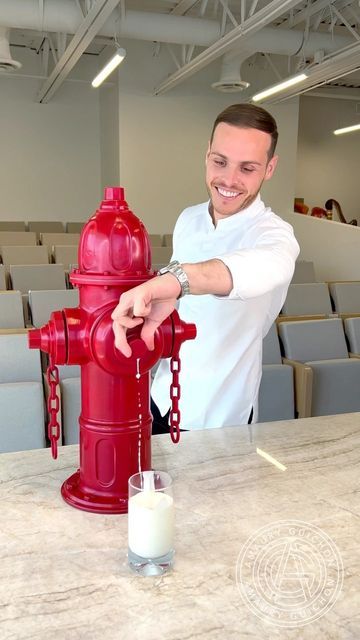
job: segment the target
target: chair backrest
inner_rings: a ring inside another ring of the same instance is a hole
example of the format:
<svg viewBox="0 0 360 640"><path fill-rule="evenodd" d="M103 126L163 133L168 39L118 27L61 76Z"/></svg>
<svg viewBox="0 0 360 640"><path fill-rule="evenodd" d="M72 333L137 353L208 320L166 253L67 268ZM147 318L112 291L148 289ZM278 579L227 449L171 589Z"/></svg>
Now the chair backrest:
<svg viewBox="0 0 360 640"><path fill-rule="evenodd" d="M63 265L55 264L48 264L44 265L10 265L10 275L12 284L12 288L20 291L23 293L27 293L31 290L66 289L66 284L65 271Z"/></svg>
<svg viewBox="0 0 360 640"><path fill-rule="evenodd" d="M47 323L53 311L65 308L77 307L79 303L79 294L78 289L63 289L61 290L33 290L29 290L29 305L31 313L32 324L36 327L40 327Z"/></svg>
<svg viewBox="0 0 360 640"><path fill-rule="evenodd" d="M311 320L288 322L281 322L278 326L279 333L284 349L285 356L290 359L306 362L321 360L348 358L348 352L341 319L336 318L332 319Z"/></svg>
<svg viewBox="0 0 360 640"><path fill-rule="evenodd" d="M44 448L46 445L45 434L44 401L43 387L41 382L17 382L13 383L6 383L0 384L0 404L1 408L0 419L0 453L8 452L29 450L39 448Z"/></svg>
<svg viewBox="0 0 360 640"><path fill-rule="evenodd" d="M38 245L30 246L17 246L13 245L11 246L5 246L1 247L1 254L3 263L8 266L12 264L46 264L49 262L48 257L48 251L47 247Z"/></svg>
<svg viewBox="0 0 360 640"><path fill-rule="evenodd" d="M0 290L6 290L6 271L4 265L0 265Z"/></svg>
<svg viewBox="0 0 360 640"><path fill-rule="evenodd" d="M303 261L299 260L301 261L296 261L294 274L292 279L291 284L297 284L309 282L316 282L316 279L314 267L314 263L311 261Z"/></svg>
<svg viewBox="0 0 360 640"><path fill-rule="evenodd" d="M336 283L329 283L330 294L333 300L336 312L341 313L360 313L360 282L340 282Z"/></svg>
<svg viewBox="0 0 360 640"><path fill-rule="evenodd" d="M26 225L24 221L0 221L0 231L26 231Z"/></svg>
<svg viewBox="0 0 360 640"><path fill-rule="evenodd" d="M67 222L66 225L66 232L69 233L81 233L83 227L86 223L85 221L83 222Z"/></svg>
<svg viewBox="0 0 360 640"><path fill-rule="evenodd" d="M346 336L349 344L350 352L357 354L360 354L360 316L355 318L346 318L344 321L344 327Z"/></svg>
<svg viewBox="0 0 360 640"><path fill-rule="evenodd" d="M0 383L25 382L42 382L42 375L40 357L40 351L37 349L29 349L27 332L19 333L0 333L0 360L1 364L0 371Z"/></svg>
<svg viewBox="0 0 360 640"><path fill-rule="evenodd" d="M270 328L269 331L263 340L262 364L281 364L282 362L279 340L275 322Z"/></svg>
<svg viewBox="0 0 360 640"><path fill-rule="evenodd" d="M66 270L69 270L71 264L76 264L78 260L78 245L53 245L53 258L55 263L62 264Z"/></svg>
<svg viewBox="0 0 360 640"><path fill-rule="evenodd" d="M18 246L23 245L37 245L37 240L36 233L32 232L20 231L0 231L0 246L9 245L14 245Z"/></svg>
<svg viewBox="0 0 360 640"><path fill-rule="evenodd" d="M149 236L150 243L152 247L161 247L162 245L162 235L160 234L148 234Z"/></svg>
<svg viewBox="0 0 360 640"><path fill-rule="evenodd" d="M309 315L322 314L327 315L332 313L332 309L329 291L326 283L305 283L301 284L290 284L282 310L282 314L287 315Z"/></svg>
<svg viewBox="0 0 360 640"><path fill-rule="evenodd" d="M172 252L172 251L171 247L152 247L151 251L152 257L152 264L155 265L162 265L164 266L168 264L171 258Z"/></svg>
<svg viewBox="0 0 360 640"><path fill-rule="evenodd" d="M171 247L172 249L173 243L173 235L172 233L170 234L164 234L163 238L163 242L164 246Z"/></svg>
<svg viewBox="0 0 360 640"><path fill-rule="evenodd" d="M28 227L29 231L33 231L39 234L46 232L57 232L64 233L64 226L62 222L58 221L48 221L44 220L42 221L28 221Z"/></svg>
<svg viewBox="0 0 360 640"><path fill-rule="evenodd" d="M0 293L0 329L17 328L25 328L22 297L20 291L5 291Z"/></svg>
<svg viewBox="0 0 360 640"><path fill-rule="evenodd" d="M69 245L78 246L80 238L80 233L40 233L40 240L41 244L48 246L49 250L50 257L52 252L52 247L56 245Z"/></svg>

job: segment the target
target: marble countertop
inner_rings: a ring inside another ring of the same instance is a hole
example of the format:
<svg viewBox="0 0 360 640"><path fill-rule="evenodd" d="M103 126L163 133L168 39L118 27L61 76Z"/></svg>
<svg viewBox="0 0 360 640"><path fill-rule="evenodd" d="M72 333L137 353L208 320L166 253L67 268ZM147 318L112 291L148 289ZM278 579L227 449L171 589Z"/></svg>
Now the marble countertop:
<svg viewBox="0 0 360 640"><path fill-rule="evenodd" d="M177 446L172 444L168 435L153 437L153 468L167 470L173 477L176 508L176 559L173 571L161 577L140 577L127 568L127 515L98 515L80 511L67 505L60 496L60 485L78 466L78 447L72 446L60 448L58 461L52 460L49 449L0 455L1 510L0 515L0 640L143 640L288 639L345 640L360 637L359 593L360 589L360 505L359 501L360 413L185 433ZM324 614L302 627L307 616L314 617L316 608L326 607L326 597L330 603ZM258 591L269 573L269 593ZM324 571L331 583L322 583L316 571ZM343 566L333 563L331 543ZM321 584L324 592L316 601L316 581ZM334 580L338 579L338 597L331 596ZM266 598L273 598L274 608L266 608ZM314 527L320 528L323 537L314 534ZM275 625L276 604L280 613ZM264 459L261 451L273 457Z"/></svg>

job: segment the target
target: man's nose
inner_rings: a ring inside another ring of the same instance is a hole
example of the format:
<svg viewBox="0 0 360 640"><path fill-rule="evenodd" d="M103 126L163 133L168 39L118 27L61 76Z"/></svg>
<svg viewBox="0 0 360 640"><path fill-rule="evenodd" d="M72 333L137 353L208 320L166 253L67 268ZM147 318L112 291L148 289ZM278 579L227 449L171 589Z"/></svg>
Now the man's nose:
<svg viewBox="0 0 360 640"><path fill-rule="evenodd" d="M227 187L228 186L229 187L238 183L239 178L238 173L238 169L235 167L227 166L224 171L223 174L223 179Z"/></svg>

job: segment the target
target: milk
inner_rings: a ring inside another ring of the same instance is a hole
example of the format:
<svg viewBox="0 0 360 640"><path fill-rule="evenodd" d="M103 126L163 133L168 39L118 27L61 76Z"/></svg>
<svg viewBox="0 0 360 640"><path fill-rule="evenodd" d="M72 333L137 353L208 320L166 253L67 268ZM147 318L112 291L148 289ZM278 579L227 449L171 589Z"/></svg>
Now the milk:
<svg viewBox="0 0 360 640"><path fill-rule="evenodd" d="M143 558L157 558L165 555L173 548L174 536L174 505L172 497L159 491L148 490L139 492L130 498L128 504L128 537L129 547L132 552Z"/></svg>

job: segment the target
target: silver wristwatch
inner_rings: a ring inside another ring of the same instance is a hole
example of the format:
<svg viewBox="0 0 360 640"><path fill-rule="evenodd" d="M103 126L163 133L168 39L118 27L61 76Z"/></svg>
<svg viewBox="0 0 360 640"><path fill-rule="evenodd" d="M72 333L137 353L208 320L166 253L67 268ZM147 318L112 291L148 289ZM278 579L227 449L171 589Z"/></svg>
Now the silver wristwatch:
<svg viewBox="0 0 360 640"><path fill-rule="evenodd" d="M190 294L190 287L188 279L186 274L182 267L178 261L174 260L169 263L168 265L162 268L158 271L158 275L163 275L167 273L172 273L177 279L181 287L181 292L179 297Z"/></svg>

